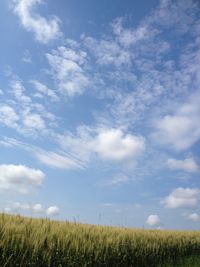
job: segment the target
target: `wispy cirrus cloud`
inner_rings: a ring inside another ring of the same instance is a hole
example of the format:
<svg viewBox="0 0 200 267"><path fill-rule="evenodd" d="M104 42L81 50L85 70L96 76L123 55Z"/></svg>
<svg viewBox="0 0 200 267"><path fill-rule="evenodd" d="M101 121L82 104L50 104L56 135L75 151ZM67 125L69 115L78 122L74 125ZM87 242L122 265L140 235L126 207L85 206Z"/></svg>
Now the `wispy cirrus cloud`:
<svg viewBox="0 0 200 267"><path fill-rule="evenodd" d="M112 28L117 40L121 45L125 47L129 47L138 43L139 42L143 41L146 39L150 39L151 36L151 39L154 35L158 33L157 31L153 30L150 28L150 24L145 23L140 25L136 28L131 29L129 28L125 28L123 24L124 21L123 18L117 18L111 24Z"/></svg>
<svg viewBox="0 0 200 267"><path fill-rule="evenodd" d="M159 6L148 16L141 21L137 27L126 27L126 20L123 18L117 18L111 24L109 34L104 34L103 38L97 39L90 36L83 36L82 41L97 64L101 71L103 82L101 94L103 90L105 98L110 98L109 109L107 113L109 119L120 125L126 124L129 128L134 123L140 123L140 121L147 121L147 118L162 114L168 109L170 105L176 105L176 101L188 96L190 92L189 88L197 88L199 74L199 49L197 44L198 34L195 30L196 26L197 9L197 4L192 1L177 1L173 3L170 1L161 1ZM183 53L179 53L173 41L166 37L164 33L165 31L181 38L186 34L191 35L195 42L188 41L183 44ZM106 74L101 70L107 65ZM177 59L175 64L173 54L176 54Z"/></svg>
<svg viewBox="0 0 200 267"><path fill-rule="evenodd" d="M38 94L34 94L34 96L36 96L40 98L47 97L52 101L59 101L59 98L55 91L49 88L44 84L40 82L37 80L32 80L29 82L31 82L38 92Z"/></svg>
<svg viewBox="0 0 200 267"><path fill-rule="evenodd" d="M13 79L10 84L11 87L13 91L12 91L16 99L21 102L22 105L30 105L30 104L32 101L30 97L26 95L25 94L25 89L20 79L15 79L15 80Z"/></svg>
<svg viewBox="0 0 200 267"><path fill-rule="evenodd" d="M90 80L86 71L85 72L85 67L87 63L87 53L79 49L75 49L68 47L61 46L54 50L51 53L47 53L46 56L52 72L53 77L58 84L59 91L63 94L69 96L80 95L88 88L90 84Z"/></svg>
<svg viewBox="0 0 200 267"><path fill-rule="evenodd" d="M20 118L19 117L15 111L11 106L7 105L2 105L0 108L0 123L1 123L7 126L7 127L16 128L18 127L18 123Z"/></svg>
<svg viewBox="0 0 200 267"><path fill-rule="evenodd" d="M121 173L122 174L119 174L115 176L111 179L108 181L106 181L105 185L110 186L118 186L129 183L131 180L128 176Z"/></svg>
<svg viewBox="0 0 200 267"><path fill-rule="evenodd" d="M32 60L30 52L28 49L26 49L23 54L22 60L23 62L28 64L32 63Z"/></svg>
<svg viewBox="0 0 200 267"><path fill-rule="evenodd" d="M5 137L1 137L0 144L0 145L12 148L18 148L22 150L26 151L32 155L37 160L45 165L50 167L51 168L63 169L68 170L81 169L85 169L85 162L74 155L68 153L68 154L64 151L59 150L58 152L56 148L53 152L53 150L46 150L36 146L28 144L19 140L12 138Z"/></svg>
<svg viewBox="0 0 200 267"><path fill-rule="evenodd" d="M41 16L33 11L34 7L39 4L41 4L44 2L41 0L14 0L12 1L13 5L13 11L19 18L22 25L26 30L34 33L35 35L36 40L40 42L45 44L52 40L56 39L62 35L59 24L60 24L60 20L55 16L51 17L50 19L46 19L46 18Z"/></svg>
<svg viewBox="0 0 200 267"><path fill-rule="evenodd" d="M127 64L130 65L131 63L131 56L130 52L123 49L120 46L115 40L97 40L91 37L84 37L84 43L86 47L90 50L96 59L97 63L100 65L107 65L122 66Z"/></svg>
<svg viewBox="0 0 200 267"><path fill-rule="evenodd" d="M45 106L41 103L35 102L32 96L27 94L27 90L24 86L22 80L12 74L10 85L11 91L10 89L8 93L7 104L2 104L0 110L0 123L10 128L14 129L19 133L26 136L36 136L39 132L46 135L50 133L56 126L56 116L51 113L52 112L47 111ZM43 85L45 89L47 88ZM52 97L56 95L51 95ZM46 125L48 121L48 126Z"/></svg>
<svg viewBox="0 0 200 267"><path fill-rule="evenodd" d="M51 151L47 151L40 149L33 149L32 151L35 156L39 161L48 166L52 168L65 169L83 169L85 168L84 163L80 160L71 155L67 155L63 153L65 152L59 153L58 153Z"/></svg>

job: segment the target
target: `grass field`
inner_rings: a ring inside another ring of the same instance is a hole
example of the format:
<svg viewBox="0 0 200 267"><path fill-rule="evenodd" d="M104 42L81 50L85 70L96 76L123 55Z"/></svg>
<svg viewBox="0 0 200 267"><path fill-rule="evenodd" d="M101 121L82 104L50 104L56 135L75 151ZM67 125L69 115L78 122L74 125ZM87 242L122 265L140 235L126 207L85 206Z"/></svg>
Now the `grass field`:
<svg viewBox="0 0 200 267"><path fill-rule="evenodd" d="M200 232L185 232L152 230L137 230L79 224L75 223L50 221L46 219L34 219L2 214L0 216L0 267L15 267L19 266L24 267L28 266L43 267L87 267L85 266L98 267L104 266L111 267L155 267L159 266L168 267L195 267L200 266L200 241Z"/></svg>

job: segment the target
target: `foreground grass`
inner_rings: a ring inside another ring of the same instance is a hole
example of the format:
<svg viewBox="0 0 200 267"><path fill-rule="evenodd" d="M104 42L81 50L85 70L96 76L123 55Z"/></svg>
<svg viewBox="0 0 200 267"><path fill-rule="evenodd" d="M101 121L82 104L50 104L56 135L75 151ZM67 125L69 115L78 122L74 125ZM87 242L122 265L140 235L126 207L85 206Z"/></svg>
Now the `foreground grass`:
<svg viewBox="0 0 200 267"><path fill-rule="evenodd" d="M168 267L184 267L189 266L195 267L195 263L189 265L194 258L197 264L200 259L195 257L200 255L200 232L185 232L150 230L135 230L119 228L106 227L60 222L50 221L46 219L34 219L17 216L12 216L1 214L0 217L0 267L7 267L25 266L46 267L101 267L105 266L110 267L155 267L159 266ZM177 265L177 262L186 258L186 263L181 262L182 265ZM171 265L166 265L169 261Z"/></svg>
<svg viewBox="0 0 200 267"><path fill-rule="evenodd" d="M175 264L171 263L172 264L167 263L169 264L164 264L160 266L163 267L200 267L200 255L199 257L193 256L194 257L190 257L180 260Z"/></svg>

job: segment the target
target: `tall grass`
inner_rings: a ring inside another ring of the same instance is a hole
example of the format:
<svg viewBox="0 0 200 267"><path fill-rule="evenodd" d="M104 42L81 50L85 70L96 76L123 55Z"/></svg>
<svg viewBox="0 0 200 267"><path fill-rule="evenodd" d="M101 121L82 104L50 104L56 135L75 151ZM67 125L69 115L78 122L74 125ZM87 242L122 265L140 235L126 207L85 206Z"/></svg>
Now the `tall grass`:
<svg viewBox="0 0 200 267"><path fill-rule="evenodd" d="M15 267L19 266L24 267L28 266L43 267L99 267L103 266L112 267L149 267L164 266L165 263L170 262L173 267L178 260L189 257L194 257L200 255L200 232L184 232L151 230L137 230L88 225L79 224L75 223L51 221L47 219L36 219L0 214L0 267Z"/></svg>

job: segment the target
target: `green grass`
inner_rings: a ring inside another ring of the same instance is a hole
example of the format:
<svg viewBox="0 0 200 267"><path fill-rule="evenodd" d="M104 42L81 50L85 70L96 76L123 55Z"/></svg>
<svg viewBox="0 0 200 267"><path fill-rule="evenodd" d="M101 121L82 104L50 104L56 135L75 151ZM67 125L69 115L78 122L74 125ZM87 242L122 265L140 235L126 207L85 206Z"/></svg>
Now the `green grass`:
<svg viewBox="0 0 200 267"><path fill-rule="evenodd" d="M194 259L196 263L200 261L197 257L200 253L200 232L186 232L151 230L138 230L90 225L86 225L74 223L50 221L46 219L34 219L0 214L0 267L15 267L19 266L24 267L30 266L41 267L121 267L156 267L160 266L167 267L184 267L188 266L195 267L195 264L190 262ZM185 262L177 263L186 258ZM166 265L169 261L171 265Z"/></svg>
<svg viewBox="0 0 200 267"><path fill-rule="evenodd" d="M170 263L163 265L160 266L163 267L200 267L200 255L199 257L195 256L191 257L189 257L185 259L179 260L180 261L175 264L176 265L172 264L168 264Z"/></svg>

